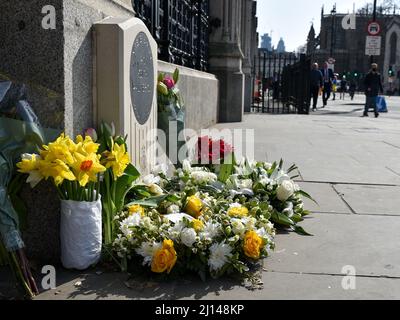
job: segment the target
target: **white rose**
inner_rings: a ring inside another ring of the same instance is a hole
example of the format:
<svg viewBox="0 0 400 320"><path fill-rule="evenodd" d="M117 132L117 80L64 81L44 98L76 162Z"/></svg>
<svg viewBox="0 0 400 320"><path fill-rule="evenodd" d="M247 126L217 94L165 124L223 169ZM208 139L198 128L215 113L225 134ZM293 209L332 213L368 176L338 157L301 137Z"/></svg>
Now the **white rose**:
<svg viewBox="0 0 400 320"><path fill-rule="evenodd" d="M237 219L232 219L232 231L233 231L235 235L239 235L240 236L244 234L245 232L245 227L241 220Z"/></svg>
<svg viewBox="0 0 400 320"><path fill-rule="evenodd" d="M164 193L161 187L156 184L151 184L149 187L149 191L153 194L158 195L162 195Z"/></svg>
<svg viewBox="0 0 400 320"><path fill-rule="evenodd" d="M192 228L186 228L182 231L181 236L181 240L184 245L190 248L191 248L196 241L196 235L197 237L196 231Z"/></svg>
<svg viewBox="0 0 400 320"><path fill-rule="evenodd" d="M277 190L277 196L279 200L284 201L285 201L292 196L295 192L295 184L290 180L284 180Z"/></svg>

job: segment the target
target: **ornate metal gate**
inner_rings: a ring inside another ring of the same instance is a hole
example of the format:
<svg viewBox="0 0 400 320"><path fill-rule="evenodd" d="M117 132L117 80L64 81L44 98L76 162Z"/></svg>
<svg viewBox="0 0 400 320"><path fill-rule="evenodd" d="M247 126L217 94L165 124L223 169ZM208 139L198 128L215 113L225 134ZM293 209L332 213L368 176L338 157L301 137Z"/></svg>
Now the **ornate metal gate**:
<svg viewBox="0 0 400 320"><path fill-rule="evenodd" d="M260 51L257 60L256 66L257 82L252 111L266 113L294 113L305 114L309 113L310 99L310 88L309 79L311 64L311 59L305 55L300 55L299 59L294 53L273 53Z"/></svg>
<svg viewBox="0 0 400 320"><path fill-rule="evenodd" d="M158 43L159 49L159 58L164 61L207 72L208 66L209 23L209 0L133 0L134 8L138 18L142 19L147 26Z"/></svg>

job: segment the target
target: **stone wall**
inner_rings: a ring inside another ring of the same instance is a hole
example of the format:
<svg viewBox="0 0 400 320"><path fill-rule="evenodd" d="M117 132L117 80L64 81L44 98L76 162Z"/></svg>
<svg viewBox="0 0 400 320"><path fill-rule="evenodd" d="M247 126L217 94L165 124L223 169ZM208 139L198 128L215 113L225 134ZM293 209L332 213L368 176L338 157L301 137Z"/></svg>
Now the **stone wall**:
<svg viewBox="0 0 400 320"><path fill-rule="evenodd" d="M173 72L177 66L180 71L180 79L178 85L185 103L186 113L186 127L195 130L199 130L203 128L208 128L217 122L217 109L218 105L219 83L216 77L211 74L171 64L159 60L158 64L159 68L159 72L173 73Z"/></svg>
<svg viewBox="0 0 400 320"><path fill-rule="evenodd" d="M134 17L131 0L38 0L34 1L18 0L0 0L0 80L9 80L26 84L28 91L28 101L38 116L43 126L63 130L72 135L80 133L86 128L93 125L93 45L92 36L93 24L107 16ZM24 203L28 204L27 230L23 233L30 258L44 263L58 262L59 257L59 201L56 193L49 183L42 182L34 191L25 185L23 192ZM54 5L56 12L56 29L42 29L42 20L44 16L41 12L44 5Z"/></svg>

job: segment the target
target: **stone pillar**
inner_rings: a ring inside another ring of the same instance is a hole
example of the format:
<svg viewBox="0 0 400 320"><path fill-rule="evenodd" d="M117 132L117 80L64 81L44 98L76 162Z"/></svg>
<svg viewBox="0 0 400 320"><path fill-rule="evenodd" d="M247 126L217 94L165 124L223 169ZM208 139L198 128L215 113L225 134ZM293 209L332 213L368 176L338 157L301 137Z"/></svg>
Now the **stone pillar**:
<svg viewBox="0 0 400 320"><path fill-rule="evenodd" d="M253 68L255 52L257 50L258 38L256 46L254 46L257 35L256 1L250 0L244 0L243 4L242 13L242 26L241 41L242 51L244 55L243 64L242 69L245 76L244 108L244 112L250 112L252 103L254 82Z"/></svg>
<svg viewBox="0 0 400 320"><path fill-rule="evenodd" d="M220 94L218 116L218 122L238 122L242 121L244 108L244 98L245 78L242 69L242 60L244 57L241 47L242 9L243 0L214 0L210 2L210 17L213 25L210 37L210 45L209 54L210 72L216 75L220 82Z"/></svg>

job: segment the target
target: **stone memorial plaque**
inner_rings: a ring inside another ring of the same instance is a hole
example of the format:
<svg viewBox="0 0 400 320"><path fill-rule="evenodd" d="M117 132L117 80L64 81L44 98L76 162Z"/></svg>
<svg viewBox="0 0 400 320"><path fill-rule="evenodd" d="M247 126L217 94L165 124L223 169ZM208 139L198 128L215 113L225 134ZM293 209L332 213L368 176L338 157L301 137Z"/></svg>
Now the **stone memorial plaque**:
<svg viewBox="0 0 400 320"><path fill-rule="evenodd" d="M126 142L130 156L132 162L143 175L149 174L156 161L157 121L157 92L156 88L157 72L157 44L142 20L135 18L122 18L108 17L96 24L96 66L95 70L96 96L94 100L96 122L99 126L100 122L114 123L117 134L128 138Z"/></svg>
<svg viewBox="0 0 400 320"><path fill-rule="evenodd" d="M150 43L147 36L144 32L139 32L134 41L132 48L130 70L130 91L133 110L138 123L142 125L146 123L149 118L152 109L154 92L154 66L152 53Z"/></svg>

